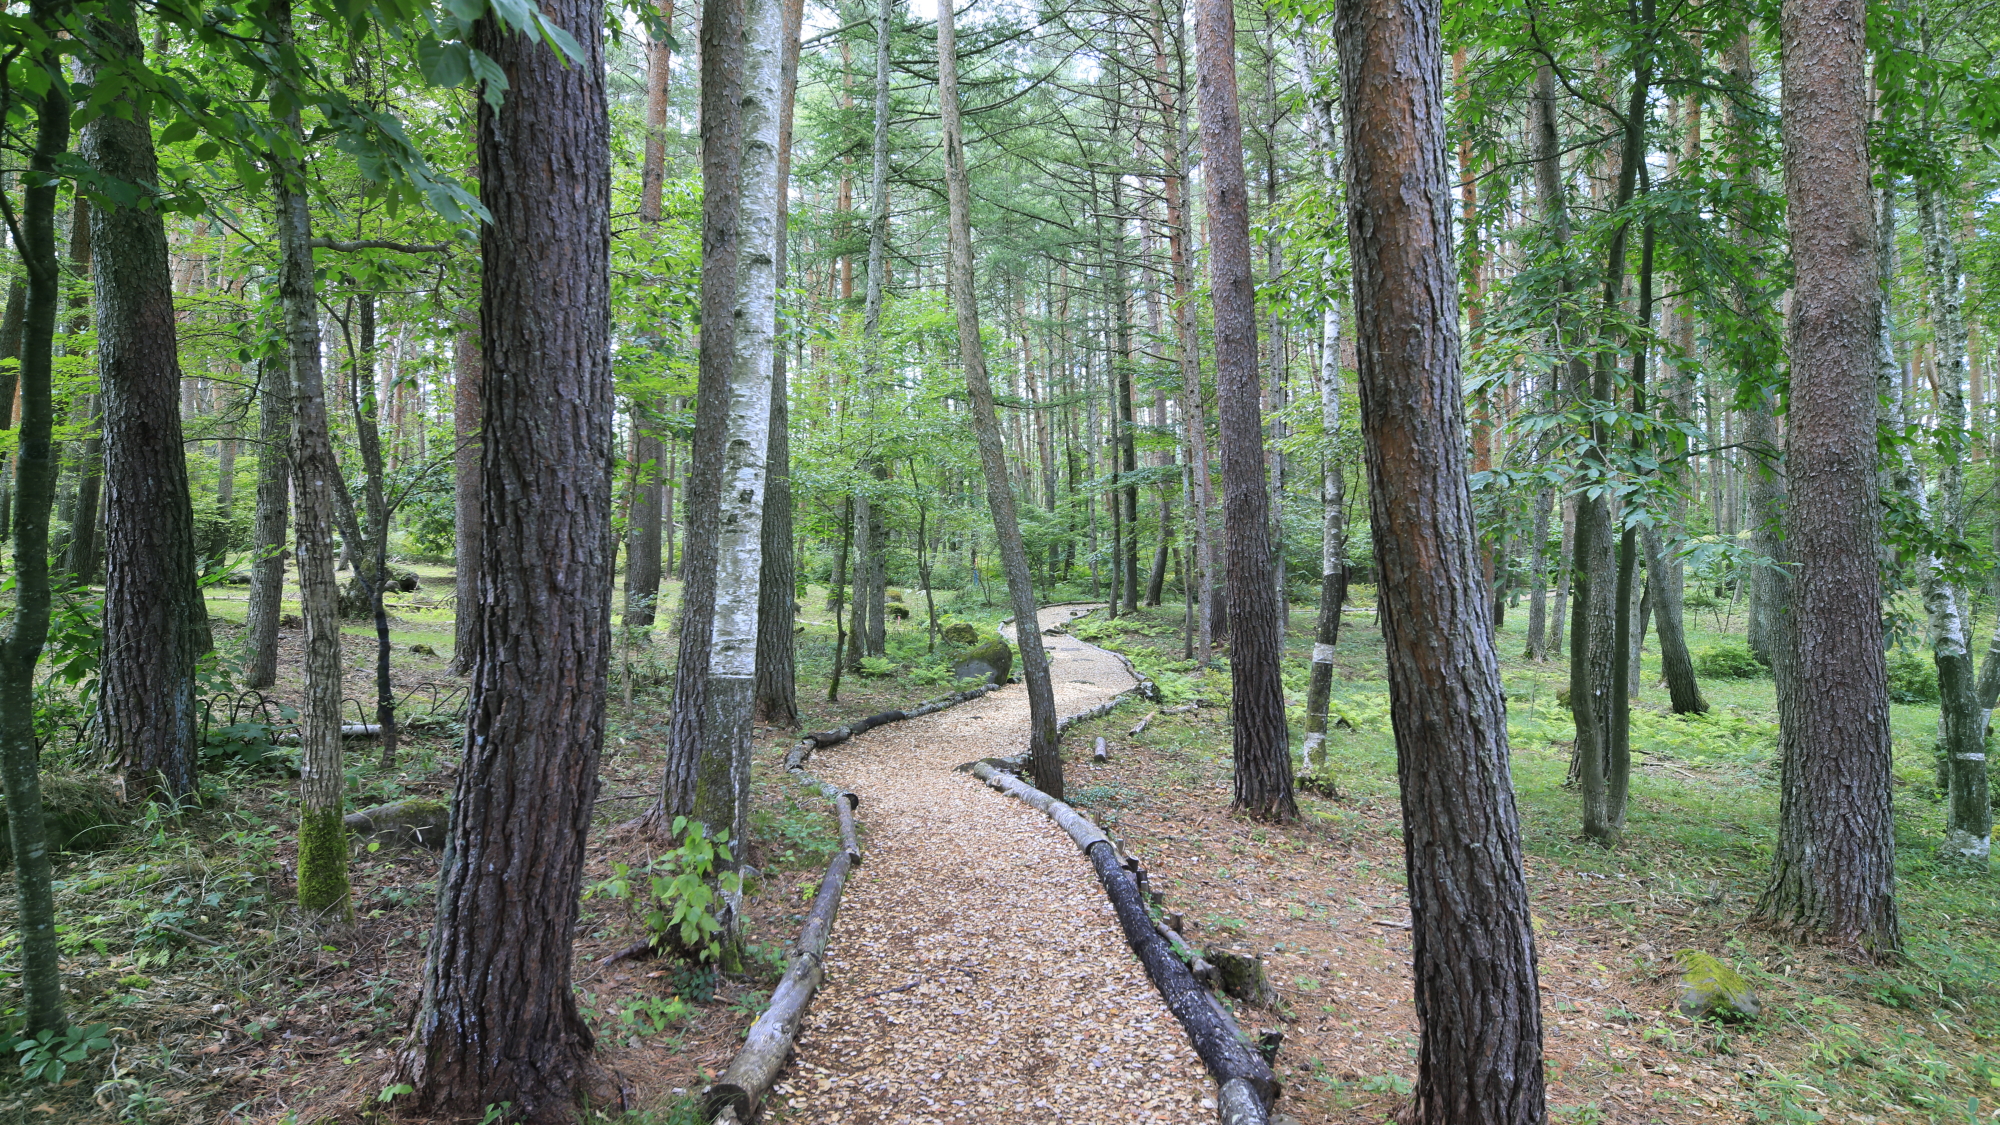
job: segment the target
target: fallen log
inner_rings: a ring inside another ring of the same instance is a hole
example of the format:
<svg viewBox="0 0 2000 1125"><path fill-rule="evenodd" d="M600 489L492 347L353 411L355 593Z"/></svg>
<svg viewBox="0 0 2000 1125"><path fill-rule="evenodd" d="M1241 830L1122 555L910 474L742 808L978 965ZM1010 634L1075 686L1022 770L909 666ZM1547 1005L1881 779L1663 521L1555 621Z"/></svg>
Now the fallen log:
<svg viewBox="0 0 2000 1125"><path fill-rule="evenodd" d="M851 855L842 851L830 863L812 907L808 913L784 975L772 995L770 1003L746 1033L745 1042L721 1076L703 1094L703 1117L714 1122L751 1121L791 1054L804 1013L823 978L823 959L845 883L853 865Z"/></svg>
<svg viewBox="0 0 2000 1125"><path fill-rule="evenodd" d="M1222 1125L1266 1125L1269 1119L1267 1108L1250 1082L1240 1079L1234 1079L1222 1085L1219 1100L1219 1119Z"/></svg>
<svg viewBox="0 0 2000 1125"><path fill-rule="evenodd" d="M1101 764L1109 764L1110 756L1105 738L1099 735L1095 740L1092 756L1093 762Z"/></svg>
<svg viewBox="0 0 2000 1125"><path fill-rule="evenodd" d="M1219 1084L1242 1079L1262 1097L1259 1112L1281 1092L1275 1076L1220 1003L1197 981L1189 966L1157 931L1138 884L1104 831L1073 808L1023 781L982 762L973 764L971 772L989 785L1044 812L1070 835L1093 864L1128 941L1167 1003L1186 1030L1195 1049Z"/></svg>
<svg viewBox="0 0 2000 1125"><path fill-rule="evenodd" d="M1135 738L1141 736L1159 712L1157 710L1151 712L1129 731L1129 736Z"/></svg>
<svg viewBox="0 0 2000 1125"><path fill-rule="evenodd" d="M1134 880L1121 865L1108 840L1089 848L1087 853L1104 886L1127 939L1167 1003L1187 1031L1197 1053L1226 1094L1231 1083L1244 1083L1255 1094L1259 1116L1240 1120L1263 1121L1262 1113L1281 1091L1274 1073L1211 994L1196 981L1191 971L1157 931Z"/></svg>
<svg viewBox="0 0 2000 1125"><path fill-rule="evenodd" d="M843 846L853 866L860 866L863 857L858 842L856 826L853 814L854 807L858 804L858 798L851 793L845 793L833 799L838 821Z"/></svg>

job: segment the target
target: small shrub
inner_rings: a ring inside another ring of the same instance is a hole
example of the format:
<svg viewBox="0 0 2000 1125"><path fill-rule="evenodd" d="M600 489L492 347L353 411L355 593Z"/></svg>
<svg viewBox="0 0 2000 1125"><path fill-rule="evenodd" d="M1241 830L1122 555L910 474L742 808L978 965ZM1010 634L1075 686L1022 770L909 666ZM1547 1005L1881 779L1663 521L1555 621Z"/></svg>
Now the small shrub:
<svg viewBox="0 0 2000 1125"><path fill-rule="evenodd" d="M1890 700L1896 703L1937 703L1940 697L1935 664L1929 657L1907 649L1897 648L1887 655Z"/></svg>
<svg viewBox="0 0 2000 1125"><path fill-rule="evenodd" d="M894 674L897 665L886 657L871 656L862 658L858 663L857 672L861 675L867 677L886 677Z"/></svg>
<svg viewBox="0 0 2000 1125"><path fill-rule="evenodd" d="M1767 674L1768 668L1750 649L1746 643L1731 640L1706 648L1694 656L1694 665L1698 676L1715 679L1743 679L1754 678Z"/></svg>

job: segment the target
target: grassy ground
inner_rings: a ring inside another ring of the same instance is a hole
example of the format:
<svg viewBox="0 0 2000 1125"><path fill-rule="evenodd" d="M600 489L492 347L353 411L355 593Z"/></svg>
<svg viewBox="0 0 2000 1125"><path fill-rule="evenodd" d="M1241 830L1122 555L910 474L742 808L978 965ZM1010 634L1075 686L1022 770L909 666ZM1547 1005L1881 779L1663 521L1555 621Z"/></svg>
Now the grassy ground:
<svg viewBox="0 0 2000 1125"><path fill-rule="evenodd" d="M1696 720L1667 717L1651 652L1634 722L1637 776L1627 845L1609 854L1577 840L1577 796L1562 787L1571 731L1554 698L1564 671L1520 660L1524 611L1513 612L1503 638L1515 762L1541 950L1553 1098L1559 1121L1991 1121L2000 1098L1995 885L1932 864L1941 815L1928 758L1935 706L1896 705L1902 908L1909 962L1868 967L1776 942L1742 925L1768 868L1775 804L1771 684L1764 678L1704 682L1715 712ZM130 806L57 866L65 980L77 1022L104 1025L115 1047L90 1053L55 1083L0 1076L0 1121L357 1121L374 1108L413 1009L439 861L431 852L355 850L356 926L342 931L302 926L290 904L296 786L279 759L253 767L216 760L201 808L176 819ZM1339 647L1335 703L1344 720L1301 825L1273 829L1230 815L1227 707L1156 716L1140 737L1129 732L1153 707L1133 702L1070 737L1071 795L1141 856L1194 941L1264 954L1282 997L1275 1010L1243 1012L1246 1026L1282 1030L1286 1104L1304 1120L1380 1120L1396 1107L1414 1072L1394 757L1378 635L1362 588ZM753 956L744 974L725 978L664 962L599 965L645 930L637 910L605 889L621 868L642 872L659 848L615 832L656 786L674 638L664 626L649 638L621 637L613 659L612 703L577 955L578 999L610 1065L639 1095L637 1122L690 1121L687 1094L724 1063L772 985L776 960L833 845L830 816L776 767L794 732L760 727L753 862L765 873L748 905ZM457 757L449 572L419 566L425 585L392 604L395 680L410 716L436 712L386 768L370 742L350 742L349 803L450 794ZM800 693L803 725L814 730L941 693L949 656L929 651L920 592L904 591L911 619L891 622L888 660L826 700L834 640L823 588L801 598ZM1184 663L1176 608L1076 627L1134 655L1176 702L1227 702L1227 672ZM1753 979L1767 1005L1762 1021L1737 1028L1690 1024L1673 1013L1672 953L1686 947L1717 953ZM211 729L297 703L298 632L286 629L280 684L257 698L216 687ZM52 790L102 792L89 750L58 722L44 751ZM350 711L373 708L372 629L347 626ZM209 598L221 650L241 646L242 587L219 586ZM1311 612L1295 606L1287 671L1295 707L1304 692ZM945 616L989 629L1007 611L979 595L940 597ZM1727 645L1741 621L1702 616L1696 649ZM14 950L13 896L0 887L0 969ZM1100 733L1115 747L1112 764L1092 767L1086 750ZM672 621L678 588L668 587L660 620Z"/></svg>
<svg viewBox="0 0 2000 1125"><path fill-rule="evenodd" d="M281 629L279 682L254 693L220 673L212 677L208 731L217 755L204 775L202 805L180 815L114 804L82 731L84 707L57 689L44 758L50 792L107 822L57 858L57 904L71 1017L79 1027L100 1027L114 1046L92 1051L51 1082L0 1067L0 1122L302 1122L364 1119L375 1111L416 1000L440 860L428 851L354 849L354 926L326 928L303 924L292 904L296 786L284 746L250 766L232 756L230 737L281 736L300 697L301 633L295 622ZM647 932L641 907L609 890L620 876L638 884L661 846L617 830L657 788L679 587L669 583L654 633L618 635L597 814L576 949L578 1004L599 1038L600 1057L639 1097L646 1121L694 1121L690 1094L726 1062L772 987L810 890L838 842L831 814L816 794L798 790L777 764L795 732L760 727L751 862L764 874L747 899L749 962L737 976L661 961L595 965ZM347 742L350 809L410 797L449 798L455 781L465 681L450 672L455 608L450 570L419 565L420 589L391 598L392 677L407 730L397 763L385 767L373 739ZM824 588L809 588L802 599L799 672L803 726L819 730L947 691L949 645L930 651L921 592L900 591L911 618L890 620L888 660L844 679L838 701L826 699L835 641ZM373 625L345 622L346 719L372 719L375 698ZM223 583L207 599L224 667L240 654L247 587ZM941 619L971 621L986 635L1005 611L997 604L942 594ZM12 888L0 887L0 969L18 946ZM297 588L286 588L285 612L298 613Z"/></svg>
<svg viewBox="0 0 2000 1125"><path fill-rule="evenodd" d="M1525 661L1525 606L1510 612L1501 640L1516 784L1540 939L1552 1091L1558 1121L1713 1120L1717 1114L1776 1121L2000 1121L2000 908L1993 876L1965 874L1934 862L1943 813L1931 762L1936 705L1894 705L1900 912L1910 956L1902 964L1864 965L1776 941L1744 924L1768 873L1776 815L1774 694L1769 677L1703 680L1710 715L1671 716L1650 644L1633 721L1635 781L1626 843L1608 852L1580 838L1579 795L1564 786L1573 729L1555 694L1566 682L1565 666ZM1263 952L1282 986L1280 1010L1250 1016L1279 1022L1291 1040L1279 1058L1298 1103L1333 1120L1390 1111L1414 1072L1403 933L1396 928L1402 879L1393 736L1371 590L1361 588L1347 616L1337 654L1333 709L1341 719L1317 785L1340 796L1305 795L1302 825L1272 830L1229 816L1227 710L1158 717L1135 739L1132 707L1078 731L1078 746L1101 733L1120 749L1111 767L1091 768L1078 801L1120 824L1129 844L1166 871L1170 909L1185 913L1193 939ZM1075 629L1125 650L1162 682L1171 701L1228 696L1224 671L1198 672L1182 659L1181 611L1169 607ZM1766 1004L1762 1020L1738 1027L1691 1023L1676 1013L1674 952L1688 947L1718 954L1751 979ZM1314 615L1301 605L1291 617L1287 673L1297 733ZM1741 620L1706 612L1690 622L1695 652L1740 646Z"/></svg>

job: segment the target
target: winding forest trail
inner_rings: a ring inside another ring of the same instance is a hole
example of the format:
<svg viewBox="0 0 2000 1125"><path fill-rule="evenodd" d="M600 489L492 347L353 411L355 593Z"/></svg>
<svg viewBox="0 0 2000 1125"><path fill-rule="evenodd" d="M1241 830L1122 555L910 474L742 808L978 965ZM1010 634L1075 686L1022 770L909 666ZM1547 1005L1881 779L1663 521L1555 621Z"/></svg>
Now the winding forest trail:
<svg viewBox="0 0 2000 1125"><path fill-rule="evenodd" d="M867 1125L979 1122L1206 1122L1214 1119L1213 1087L1185 1035L1128 947L1090 864L1064 832L1040 813L953 769L962 762L1024 751L1029 733L1027 691L1017 684L939 713L877 729L813 757L811 771L860 795L867 859L847 888L829 950L826 980L805 1019L794 1063L777 1088L790 1105L779 1120ZM1075 715L1133 686L1135 680L1114 655L1064 634L1047 637L1058 715ZM1055 606L1039 614L1044 630L1083 611Z"/></svg>

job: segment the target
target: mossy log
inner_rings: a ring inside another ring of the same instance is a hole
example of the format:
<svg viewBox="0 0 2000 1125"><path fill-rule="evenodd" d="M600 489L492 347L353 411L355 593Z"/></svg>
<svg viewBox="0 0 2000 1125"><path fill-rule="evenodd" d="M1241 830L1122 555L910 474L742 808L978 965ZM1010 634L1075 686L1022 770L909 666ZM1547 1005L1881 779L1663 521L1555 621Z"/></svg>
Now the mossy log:
<svg viewBox="0 0 2000 1125"><path fill-rule="evenodd" d="M414 798L360 810L345 817L344 824L349 833L366 842L375 842L387 846L415 846L437 851L444 847L449 827L450 808L446 802L427 798Z"/></svg>

